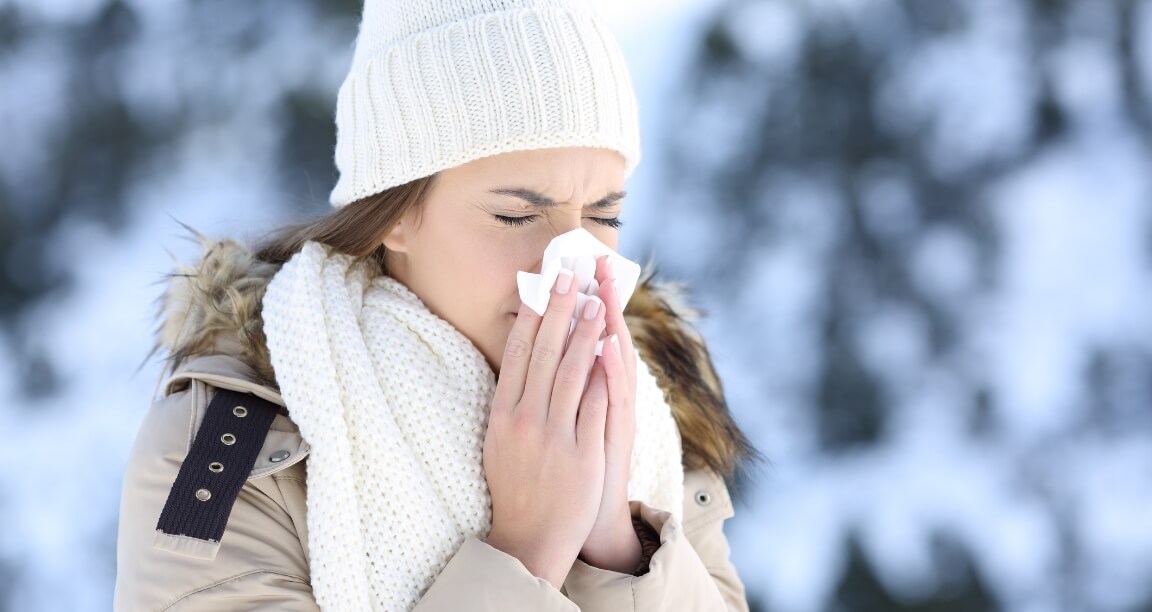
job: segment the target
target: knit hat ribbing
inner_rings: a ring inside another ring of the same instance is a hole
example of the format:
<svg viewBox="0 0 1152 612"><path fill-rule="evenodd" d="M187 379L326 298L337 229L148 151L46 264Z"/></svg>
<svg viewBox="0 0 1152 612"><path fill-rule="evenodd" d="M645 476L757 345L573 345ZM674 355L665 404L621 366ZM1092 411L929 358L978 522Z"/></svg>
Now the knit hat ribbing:
<svg viewBox="0 0 1152 612"><path fill-rule="evenodd" d="M335 208L395 186L489 155L519 150L571 146L605 147L619 151L626 159L626 177L640 161L637 107L631 78L618 45L606 24L579 0L366 0L351 69L339 91L336 116L337 136L335 160L340 176L329 200Z"/></svg>

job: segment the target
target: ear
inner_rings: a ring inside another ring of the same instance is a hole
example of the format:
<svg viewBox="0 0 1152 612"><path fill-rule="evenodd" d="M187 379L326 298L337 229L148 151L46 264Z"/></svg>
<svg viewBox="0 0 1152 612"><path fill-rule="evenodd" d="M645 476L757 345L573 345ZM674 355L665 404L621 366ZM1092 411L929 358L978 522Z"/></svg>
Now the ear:
<svg viewBox="0 0 1152 612"><path fill-rule="evenodd" d="M383 240L384 245L388 251L406 253L408 250L408 244L409 234L413 228L410 214L404 214L385 234Z"/></svg>

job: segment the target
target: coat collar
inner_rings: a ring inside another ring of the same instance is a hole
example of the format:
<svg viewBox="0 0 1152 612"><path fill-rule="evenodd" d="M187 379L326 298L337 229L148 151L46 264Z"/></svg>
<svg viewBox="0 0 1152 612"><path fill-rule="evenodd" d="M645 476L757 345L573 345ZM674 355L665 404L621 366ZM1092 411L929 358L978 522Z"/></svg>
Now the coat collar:
<svg viewBox="0 0 1152 612"><path fill-rule="evenodd" d="M172 374L199 356L231 355L239 376L266 389L269 397L280 396L263 331L261 302L266 286L280 266L258 259L251 248L232 238L211 239L191 229L202 249L197 259L190 265L178 264L176 270L165 275L165 290L157 301L155 342L149 357L158 353L165 357L165 373ZM654 280L656 268L648 263L624 312L635 346L662 388L681 432L685 469L709 468L730 479L745 461L758 455L733 420L727 406L721 384L704 341L693 324L701 312L688 305L682 284Z"/></svg>

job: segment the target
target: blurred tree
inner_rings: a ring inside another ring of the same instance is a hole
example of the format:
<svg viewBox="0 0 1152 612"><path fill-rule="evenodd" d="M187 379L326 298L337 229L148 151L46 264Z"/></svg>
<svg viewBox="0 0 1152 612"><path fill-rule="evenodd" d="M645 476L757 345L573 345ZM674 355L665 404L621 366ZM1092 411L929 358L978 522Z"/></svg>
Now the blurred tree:
<svg viewBox="0 0 1152 612"><path fill-rule="evenodd" d="M1000 608L974 569L970 558L960 545L945 538L940 539L936 543L938 561L936 571L941 588L929 598L911 601L892 593L875 574L863 552L857 538L853 536L847 541L848 563L835 594L835 599L827 612L997 612Z"/></svg>
<svg viewBox="0 0 1152 612"><path fill-rule="evenodd" d="M992 440L999 436L1000 410L991 371L957 367L972 359L965 339L974 334L978 304L1003 289L1001 217L989 205L991 191L1006 178L1064 146L1110 109L1070 89L1061 62L1100 48L1121 79L1117 123L1152 144L1150 32L1140 30L1150 10L1144 0L1101 3L1047 0L988 3L957 0L880 0L854 3L777 0L725 0L716 7L698 41L666 128L673 136L664 198L673 215L700 216L702 197L726 248L668 266L701 281L702 291L734 304L762 303L753 278L766 256L787 252L807 258L816 294L809 315L815 326L815 363L801 374L804 414L815 454L832 461L889 445L894 421L913 418L901 411L956 408L901 404L909 389L922 388L929 372L946 372L960 397L967 438ZM1145 425L1152 376L1145 342L1097 348L1084 373L1093 398L1095 426ZM897 601L876 578L872 563L851 538L844 540L850 564L837 589L833 610L994 610L996 598L973 570L971 579L916 604ZM876 347L900 341L877 331L893 315L925 350L912 369L875 359ZM780 397L776 367L764 365L763 397ZM1062 569L1065 588L1076 591L1085 568L1073 561ZM746 329L750 351L776 341ZM1067 497L1047 497L1057 522L1072 520L1058 509ZM670 230L660 238L675 243L689 239ZM725 319L731 325L759 322L750 317ZM1077 547L1066 542L1061 554L1076 557ZM1045 452L1039 448L1021 448L1020 456ZM1027 471L1020 479L1043 489Z"/></svg>
<svg viewBox="0 0 1152 612"><path fill-rule="evenodd" d="M28 340L36 331L26 324L37 305L67 293L74 278L67 262L51 255L63 230L71 224L98 224L115 234L123 231L131 213L131 192L188 139L207 126L227 126L244 110L242 102L209 89L164 92L177 98L173 105L133 105L128 90L149 57L178 53L188 47L157 45L156 25L135 3L113 0L95 5L87 14L55 16L30 4L6 3L0 9L0 80L17 74L0 89L9 89L10 100L0 108L9 146L22 146L23 156L9 150L0 169L0 284L0 337L9 347L22 371L14 377L28 396L52 394L59 380L49 359ZM288 6L271 1L235 3L218 0L188 0L166 7L169 15L182 13L181 41L204 53L160 58L175 65L179 75L209 73L222 82L224 71L208 64L220 57L230 71L248 70L240 77L269 87L281 114L278 166L274 172L281 193L293 194L298 209L301 201L321 208L335 176L331 153L335 138L332 116L336 92L320 79L300 88L268 78L269 65L242 61L250 57L277 57L299 41L282 34L291 14L303 14L318 31L330 26L342 28L342 42L352 41L361 2L313 0ZM58 83L60 99L38 99L35 78ZM332 54L349 53L349 49L331 48Z"/></svg>

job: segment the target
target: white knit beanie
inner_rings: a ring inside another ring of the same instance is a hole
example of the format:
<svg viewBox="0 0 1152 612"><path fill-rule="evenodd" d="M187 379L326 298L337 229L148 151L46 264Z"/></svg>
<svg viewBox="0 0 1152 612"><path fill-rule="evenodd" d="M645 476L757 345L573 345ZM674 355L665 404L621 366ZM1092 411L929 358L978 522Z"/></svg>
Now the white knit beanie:
<svg viewBox="0 0 1152 612"><path fill-rule="evenodd" d="M336 114L337 134L335 161L340 177L329 198L332 205L338 208L366 196L483 157L510 151L569 146L605 147L621 152L626 161L626 177L640 160L639 129L634 88L621 52L608 27L583 0L365 0L352 66L339 91Z"/></svg>

